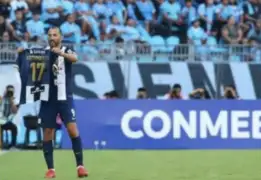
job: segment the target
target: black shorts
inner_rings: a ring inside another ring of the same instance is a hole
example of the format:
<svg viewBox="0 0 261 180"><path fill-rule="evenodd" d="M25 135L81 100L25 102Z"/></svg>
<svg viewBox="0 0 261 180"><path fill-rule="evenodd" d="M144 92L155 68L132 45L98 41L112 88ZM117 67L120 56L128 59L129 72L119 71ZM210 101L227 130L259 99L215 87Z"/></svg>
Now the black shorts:
<svg viewBox="0 0 261 180"><path fill-rule="evenodd" d="M58 114L60 114L62 120L65 125L76 121L75 112L73 101L73 99L71 98L65 101L42 101L41 104L40 111L39 115L41 119L41 123L43 128L56 128L57 125L56 120Z"/></svg>

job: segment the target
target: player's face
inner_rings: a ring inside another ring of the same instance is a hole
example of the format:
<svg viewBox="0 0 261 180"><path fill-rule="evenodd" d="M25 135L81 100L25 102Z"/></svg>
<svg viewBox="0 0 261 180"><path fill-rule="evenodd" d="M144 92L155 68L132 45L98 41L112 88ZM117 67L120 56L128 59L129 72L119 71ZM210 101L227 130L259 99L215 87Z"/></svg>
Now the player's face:
<svg viewBox="0 0 261 180"><path fill-rule="evenodd" d="M58 29L50 29L48 33L48 41L50 46L52 47L56 47L60 45L61 41L61 35Z"/></svg>

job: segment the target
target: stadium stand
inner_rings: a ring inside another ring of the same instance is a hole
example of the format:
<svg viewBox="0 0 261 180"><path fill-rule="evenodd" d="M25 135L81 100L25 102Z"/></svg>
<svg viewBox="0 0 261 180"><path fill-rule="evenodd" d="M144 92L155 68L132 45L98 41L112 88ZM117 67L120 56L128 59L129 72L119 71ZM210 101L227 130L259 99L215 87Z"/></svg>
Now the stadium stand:
<svg viewBox="0 0 261 180"><path fill-rule="evenodd" d="M261 2L257 0L186 0L127 0L96 0L87 1L85 0L2 0L0 3L0 39L4 42L33 42L46 40L46 32L50 26L59 26L64 36L65 42L72 43L106 43L110 44L114 42L138 41L153 45L157 43L162 46L169 43L168 37L175 37L173 44L179 42L183 44L189 43L197 45L203 45L204 41L210 38L211 44L216 41L220 44L250 44L249 39L260 43L261 39L260 33L261 27L260 13L261 11Z"/></svg>
<svg viewBox="0 0 261 180"><path fill-rule="evenodd" d="M46 33L51 26L57 26L61 28L65 43L72 43L77 44L76 49L82 60L111 59L121 59L128 49L129 53L134 52L133 60L151 61L148 55L154 55L153 61L184 60L189 60L193 54L195 60L215 60L221 56L229 57L229 60L242 61L251 61L255 60L260 61L252 54L260 54L260 48L256 46L261 43L261 21L260 17L261 7L261 0L164 0L96 0L8 0L2 0L0 3L0 41L6 43L15 43L14 50L17 46L28 47L28 43L45 43L47 39ZM168 57L162 59L161 53L168 53ZM115 46L115 43L124 44Z"/></svg>
<svg viewBox="0 0 261 180"><path fill-rule="evenodd" d="M54 26L60 27L65 43L74 44L76 50L81 60L89 61L98 60L116 60L123 59L143 61L147 62L154 61L198 60L219 61L220 59L234 61L260 61L261 50L259 45L261 41L261 0L141 0L23 0L1 0L0 5L0 64L8 61L15 62L16 52L17 47L27 47L31 44L37 44L46 43L48 28ZM22 125L19 130L19 134L24 134L25 130ZM22 143L24 139L19 138L17 142ZM30 111L33 107L29 107L24 111ZM36 136L33 137L32 142L36 141ZM57 139L62 138L58 134Z"/></svg>

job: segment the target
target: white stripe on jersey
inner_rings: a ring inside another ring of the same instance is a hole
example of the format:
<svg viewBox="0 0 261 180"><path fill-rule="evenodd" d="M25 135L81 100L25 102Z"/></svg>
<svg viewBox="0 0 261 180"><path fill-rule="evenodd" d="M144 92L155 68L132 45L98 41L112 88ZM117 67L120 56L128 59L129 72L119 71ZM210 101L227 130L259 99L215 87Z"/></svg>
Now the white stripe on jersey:
<svg viewBox="0 0 261 180"><path fill-rule="evenodd" d="M26 86L26 103L33 103L34 101L34 94L31 93L31 89L35 86Z"/></svg>
<svg viewBox="0 0 261 180"><path fill-rule="evenodd" d="M58 100L67 100L66 91L66 74L65 65L65 61L64 57L60 56L58 58L58 64L57 62L58 67L57 84L57 90L58 92L57 91ZM67 48L63 46L61 50L64 53L66 49Z"/></svg>
<svg viewBox="0 0 261 180"><path fill-rule="evenodd" d="M18 105L19 105L21 96L22 85L20 76L18 68L15 72L15 78L17 83L14 84L14 86L15 92L14 90L15 104Z"/></svg>
<svg viewBox="0 0 261 180"><path fill-rule="evenodd" d="M41 92L40 96L40 100L47 101L49 100L49 93L50 87L49 89L49 84L41 84L43 85L40 85L44 87L44 91L42 92Z"/></svg>

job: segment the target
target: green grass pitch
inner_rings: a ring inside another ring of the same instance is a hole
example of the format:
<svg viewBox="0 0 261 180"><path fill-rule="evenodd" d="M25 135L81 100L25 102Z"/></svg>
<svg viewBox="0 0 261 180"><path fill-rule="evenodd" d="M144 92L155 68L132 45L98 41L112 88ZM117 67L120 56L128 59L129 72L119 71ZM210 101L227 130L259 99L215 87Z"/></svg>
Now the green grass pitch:
<svg viewBox="0 0 261 180"><path fill-rule="evenodd" d="M201 151L140 151L99 151L89 150L84 152L85 164L91 175L85 179L93 180L261 180L261 151ZM42 180L45 172L46 168L41 151L16 151L6 153L0 156L0 180ZM56 150L54 156L57 175L57 180L72 180L76 179L76 171L73 153L69 151Z"/></svg>

